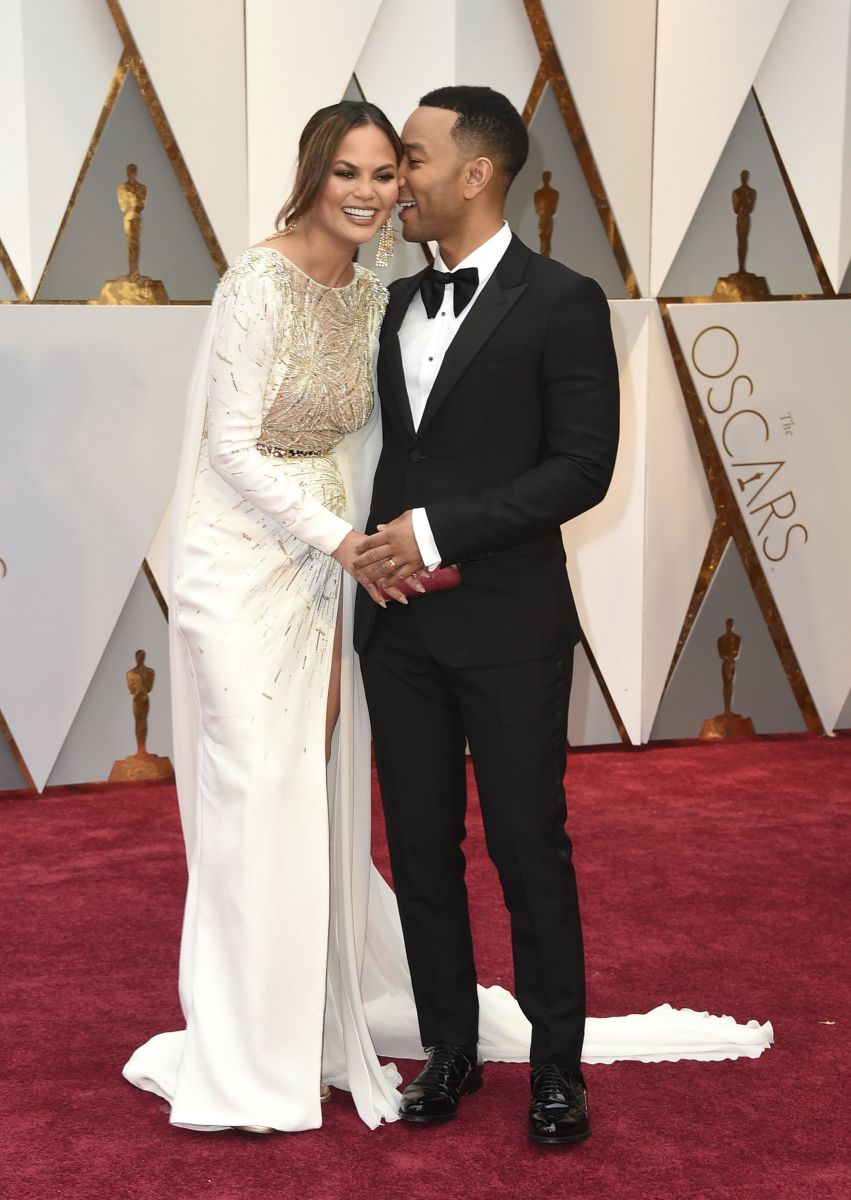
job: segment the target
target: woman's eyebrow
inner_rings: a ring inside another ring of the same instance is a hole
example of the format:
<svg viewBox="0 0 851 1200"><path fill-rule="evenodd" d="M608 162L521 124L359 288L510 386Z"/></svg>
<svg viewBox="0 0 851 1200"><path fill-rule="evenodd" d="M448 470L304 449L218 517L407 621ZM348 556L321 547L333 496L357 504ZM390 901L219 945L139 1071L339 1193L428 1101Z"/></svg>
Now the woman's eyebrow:
<svg viewBox="0 0 851 1200"><path fill-rule="evenodd" d="M352 170L356 171L360 169L356 164L341 159L334 165L340 165L345 166ZM396 165L395 163L387 163L375 168L375 171L382 171L391 168L395 169Z"/></svg>

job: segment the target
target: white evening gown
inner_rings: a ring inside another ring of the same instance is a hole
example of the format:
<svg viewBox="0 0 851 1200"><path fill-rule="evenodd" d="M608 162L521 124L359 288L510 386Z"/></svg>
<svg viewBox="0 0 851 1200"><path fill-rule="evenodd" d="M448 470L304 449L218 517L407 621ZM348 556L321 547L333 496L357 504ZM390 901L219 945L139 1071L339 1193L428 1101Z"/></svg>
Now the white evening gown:
<svg viewBox="0 0 851 1200"><path fill-rule="evenodd" d="M343 650L340 717L327 774L324 759L324 723L331 648L341 572L329 555L350 525L363 529L380 442L379 414L370 411L368 364L385 298L374 276L360 269L347 289L323 289L269 247L240 255L217 291L192 383L182 464L173 506L171 661L177 782L190 871L180 966L180 993L187 1029L157 1035L136 1051L123 1070L127 1080L170 1101L172 1123L206 1130L253 1123L291 1131L320 1126L319 1079L351 1091L359 1116L371 1127L396 1117L398 1073L378 1063L377 1055L423 1058L395 897L370 863L370 730L356 656L351 648L353 583L342 578ZM585 1062L757 1056L772 1042L771 1027L664 1006L645 1014L588 1020L583 1056ZM507 990L480 987L480 1047L485 1059L528 1062L530 1026ZM326 455L280 458L260 453L256 443L311 449L328 444L332 425L337 445Z"/></svg>
<svg viewBox="0 0 851 1200"><path fill-rule="evenodd" d="M177 784L190 875L180 956L180 998L187 1029L158 1035L135 1052L124 1070L129 1081L168 1099L174 1124L205 1129L251 1124L296 1131L321 1125L320 1079L351 1089L360 1115L371 1126L396 1117L398 1074L379 1065L368 1031L358 988L369 880L369 812L355 816L353 777L369 773L368 742L353 736L351 654L345 664L346 699L328 771L325 762L325 714L342 570L329 554L353 525L346 513L363 512L375 458L378 415L373 410L372 359L387 293L372 274L357 266L353 282L340 289L322 287L269 246L241 254L217 288L193 380L173 512L170 645ZM351 588L344 593L345 644L351 644Z"/></svg>

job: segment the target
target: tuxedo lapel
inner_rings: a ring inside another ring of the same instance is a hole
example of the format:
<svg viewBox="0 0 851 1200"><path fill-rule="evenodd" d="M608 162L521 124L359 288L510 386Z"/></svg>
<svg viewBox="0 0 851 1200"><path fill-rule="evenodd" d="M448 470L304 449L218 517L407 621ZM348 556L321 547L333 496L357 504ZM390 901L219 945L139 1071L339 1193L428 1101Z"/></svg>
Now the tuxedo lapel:
<svg viewBox="0 0 851 1200"><path fill-rule="evenodd" d="M379 389L383 407L393 412L408 438L413 439L414 431L398 333L410 303L419 286L420 273L401 282L393 289L380 331L379 376Z"/></svg>
<svg viewBox="0 0 851 1200"><path fill-rule="evenodd" d="M526 289L527 285L520 282L531 252L515 236L490 279L476 300L449 347L429 395L417 433L421 434L439 410L449 393L463 373Z"/></svg>

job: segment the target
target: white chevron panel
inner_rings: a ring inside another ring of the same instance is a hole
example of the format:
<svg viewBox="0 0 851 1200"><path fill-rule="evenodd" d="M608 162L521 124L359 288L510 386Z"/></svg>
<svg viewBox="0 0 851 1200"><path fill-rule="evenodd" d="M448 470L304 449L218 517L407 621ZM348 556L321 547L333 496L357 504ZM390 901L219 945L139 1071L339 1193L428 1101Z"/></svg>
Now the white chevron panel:
<svg viewBox="0 0 851 1200"><path fill-rule="evenodd" d="M227 259L232 261L248 242L248 213L246 163L244 28L244 0L180 0L121 0L123 10L184 159Z"/></svg>
<svg viewBox="0 0 851 1200"><path fill-rule="evenodd" d="M540 55L524 8L514 0L458 0L456 12L457 46L454 82L488 86L504 93L522 114L540 63ZM435 87L440 85L439 81L428 86Z"/></svg>
<svg viewBox="0 0 851 1200"><path fill-rule="evenodd" d="M48 778L156 529L174 481L183 421L184 396L199 335L208 311L205 306L172 308L9 306L0 325L0 391L6 399L3 437L0 441L0 544L9 571L0 588L0 706L38 787Z"/></svg>
<svg viewBox="0 0 851 1200"><path fill-rule="evenodd" d="M3 115L0 125L0 162L3 168L3 184L0 188L0 237L20 276L31 279L29 235L29 215L24 78L24 46L21 8L18 0L4 0L0 5L0 44L3 48L3 68L0 72L0 111ZM15 299L10 285L3 284L3 299Z"/></svg>
<svg viewBox="0 0 851 1200"><path fill-rule="evenodd" d="M639 744L641 739L644 504L648 352L648 324L653 301L610 301L614 339L620 367L621 399L621 439L613 480L603 503L567 524L563 529L569 573L582 627L632 743Z"/></svg>
<svg viewBox="0 0 851 1200"><path fill-rule="evenodd" d="M106 4L95 0L65 0L61 5L49 0L27 0L22 6L18 45L2 40L4 72L9 61L15 74L22 71L14 86L22 88L14 108L9 137L14 141L9 159L3 136L3 185L0 189L0 234L28 292L32 296L53 244L93 134L123 47ZM15 4L5 0L3 26ZM25 132L24 161L19 142L21 127Z"/></svg>
<svg viewBox="0 0 851 1200"><path fill-rule="evenodd" d="M658 294L786 8L790 0L700 0L659 0L657 25L655 116L653 152L654 175L651 226L651 290Z"/></svg>
<svg viewBox="0 0 851 1200"><path fill-rule="evenodd" d="M382 0L315 0L308 4L283 4L278 0L245 0L246 68L249 212L249 236L252 241L267 235L291 185L299 135L313 111L342 99ZM407 60L410 56L408 42L385 48L385 53Z"/></svg>
<svg viewBox="0 0 851 1200"><path fill-rule="evenodd" d="M169 566L171 522L171 503L170 498L168 504L157 527L145 557L152 574L167 605L170 605Z"/></svg>
<svg viewBox="0 0 851 1200"><path fill-rule="evenodd" d="M429 38L423 42L423 53L399 54L398 48L419 40L422 7L413 0L384 0L354 71L367 98L382 107L399 130L423 93L447 84L462 83L489 86L503 92L521 112L524 107L541 60L523 7L511 0L436 0L429 6Z"/></svg>
<svg viewBox="0 0 851 1200"><path fill-rule="evenodd" d="M851 257L851 0L792 0L757 77L755 89L832 284L838 291Z"/></svg>
<svg viewBox="0 0 851 1200"><path fill-rule="evenodd" d="M357 60L354 69L366 99L380 106L400 132L405 120L417 105L420 96L433 88L456 82L456 0L435 0L430 4L426 35L422 22L422 6L413 0L383 0L381 8Z"/></svg>
<svg viewBox="0 0 851 1200"><path fill-rule="evenodd" d="M649 293L651 173L653 138L654 68L657 0L594 0L543 0L548 23L641 292Z"/></svg>
<svg viewBox="0 0 851 1200"><path fill-rule="evenodd" d="M654 308L648 322L649 349L644 557L644 604L642 683L642 741L649 740L669 668L715 520L714 507L659 313Z"/></svg>
<svg viewBox="0 0 851 1200"><path fill-rule="evenodd" d="M692 305L671 306L672 321L728 478L820 717L826 729L831 730L845 700L851 680L851 639L848 635L848 598L851 593L851 480L847 468L847 450L851 442L851 419L847 382L851 375L851 301L791 302L725 304L720 315L717 306Z"/></svg>

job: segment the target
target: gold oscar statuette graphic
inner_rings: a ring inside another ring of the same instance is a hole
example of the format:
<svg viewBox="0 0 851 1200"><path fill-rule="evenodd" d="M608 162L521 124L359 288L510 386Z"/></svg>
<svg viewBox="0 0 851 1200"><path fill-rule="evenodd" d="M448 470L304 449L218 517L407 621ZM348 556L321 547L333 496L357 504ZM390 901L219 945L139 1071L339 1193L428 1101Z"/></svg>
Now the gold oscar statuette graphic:
<svg viewBox="0 0 851 1200"><path fill-rule="evenodd" d="M119 305L162 305L170 303L163 281L152 279L139 273L139 263L142 215L147 199L147 189L137 178L137 165L130 163L127 167L127 179L116 188L117 203L123 215L123 224L127 250L129 270L127 275L108 280L101 289L99 300L100 304Z"/></svg>
<svg viewBox="0 0 851 1200"><path fill-rule="evenodd" d="M738 270L734 273L718 279L713 292L712 299L726 301L751 301L767 299L771 294L765 277L757 276L746 270L745 266L752 215L756 203L757 191L749 185L750 172L744 169L741 173L741 185L732 191L732 204L736 219Z"/></svg>
<svg viewBox="0 0 851 1200"><path fill-rule="evenodd" d="M737 661L741 647L741 636L733 631L734 622L731 617L725 621L726 631L718 640L717 645L721 665L724 709L723 713L704 721L699 737L703 740L715 740L756 736L751 718L732 712L733 688Z"/></svg>
<svg viewBox="0 0 851 1200"><path fill-rule="evenodd" d="M168 758L147 752L148 715L150 706L150 693L155 683L155 671L145 663L145 650L136 650L136 665L126 672L127 687L131 695L137 746L136 753L114 763L109 776L109 782L168 780L174 778L173 768Z"/></svg>
<svg viewBox="0 0 851 1200"><path fill-rule="evenodd" d="M559 201L559 192L550 185L551 171L544 171L542 177L544 185L534 193L534 205L538 220L540 247L540 252L542 256L550 257L554 217Z"/></svg>

